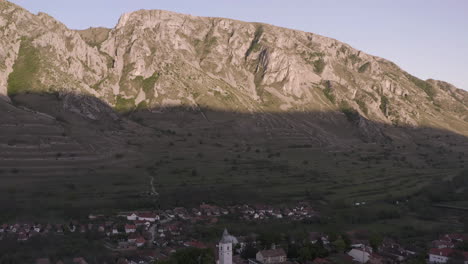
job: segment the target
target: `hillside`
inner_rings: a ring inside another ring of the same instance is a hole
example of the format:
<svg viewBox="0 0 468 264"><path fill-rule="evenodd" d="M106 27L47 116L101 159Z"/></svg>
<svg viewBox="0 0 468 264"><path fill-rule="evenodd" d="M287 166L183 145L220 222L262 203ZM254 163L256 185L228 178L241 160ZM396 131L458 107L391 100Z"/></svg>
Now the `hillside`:
<svg viewBox="0 0 468 264"><path fill-rule="evenodd" d="M314 34L257 23L250 23L221 18L198 17L157 10L143 10L123 15L114 29L96 28L74 31L44 13L35 15L5 0L0 0L0 98L1 116L0 177L4 182L0 188L6 208L41 214L35 208L85 210L90 208L143 207L154 204L155 200L149 194L151 178L156 179L156 188L161 195L157 202L163 205L183 202L253 200L287 201L308 198L330 202L341 199L370 200L410 195L434 179L450 178L466 166L465 154L468 150L468 93L444 81L418 79L387 60L364 53L336 40Z"/></svg>

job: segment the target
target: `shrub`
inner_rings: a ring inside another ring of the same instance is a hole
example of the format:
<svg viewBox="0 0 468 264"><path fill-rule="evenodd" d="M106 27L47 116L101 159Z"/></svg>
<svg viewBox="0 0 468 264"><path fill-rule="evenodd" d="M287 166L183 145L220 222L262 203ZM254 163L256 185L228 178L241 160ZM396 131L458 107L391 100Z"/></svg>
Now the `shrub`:
<svg viewBox="0 0 468 264"><path fill-rule="evenodd" d="M355 64L361 61L361 58L355 54L352 54L348 56L348 59L351 60L352 64Z"/></svg>
<svg viewBox="0 0 468 264"><path fill-rule="evenodd" d="M370 66L370 62L367 62L365 63L359 67L358 72L360 73L364 73Z"/></svg>
<svg viewBox="0 0 468 264"><path fill-rule="evenodd" d="M321 74L322 73L324 69L326 64L324 60L321 58L319 59L315 61L314 60L313 66L314 64L314 70L317 74Z"/></svg>
<svg viewBox="0 0 468 264"><path fill-rule="evenodd" d="M350 106L349 105L346 101L342 101L340 105L340 110L346 117L349 121L356 121L358 118L359 120L359 115L357 111Z"/></svg>
<svg viewBox="0 0 468 264"><path fill-rule="evenodd" d="M368 109L364 101L363 101L359 99L357 99L356 102L361 110L366 114L368 114Z"/></svg>
<svg viewBox="0 0 468 264"><path fill-rule="evenodd" d="M323 91L323 92L325 96L330 102L335 103L335 97L331 88L329 84Z"/></svg>
<svg viewBox="0 0 468 264"><path fill-rule="evenodd" d="M147 78L142 81L142 87L145 92L146 93L148 94L153 88L155 84L159 78L159 73L155 72L153 75Z"/></svg>
<svg viewBox="0 0 468 264"><path fill-rule="evenodd" d="M389 104L389 102L388 98L384 95L382 95L381 98L380 108L382 112L386 115L387 111L387 108Z"/></svg>
<svg viewBox="0 0 468 264"><path fill-rule="evenodd" d="M254 37L245 55L246 59L253 51L255 51L259 50L260 46L260 39L264 32L263 26L262 25L258 25L254 34Z"/></svg>

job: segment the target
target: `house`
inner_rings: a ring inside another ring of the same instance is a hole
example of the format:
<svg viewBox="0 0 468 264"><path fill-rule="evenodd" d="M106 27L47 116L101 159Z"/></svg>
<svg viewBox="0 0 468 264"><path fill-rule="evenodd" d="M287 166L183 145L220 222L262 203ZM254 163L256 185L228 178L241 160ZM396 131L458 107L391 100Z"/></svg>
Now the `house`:
<svg viewBox="0 0 468 264"><path fill-rule="evenodd" d="M265 250L259 251L256 255L256 260L261 263L264 264L271 264L282 263L286 261L286 254L284 250L282 249L272 249L270 250Z"/></svg>
<svg viewBox="0 0 468 264"><path fill-rule="evenodd" d="M144 246L144 245L146 242L144 238L140 236L141 237L136 238L135 243L137 247L141 247Z"/></svg>
<svg viewBox="0 0 468 264"><path fill-rule="evenodd" d="M452 241L442 240L434 240L436 241L432 241L432 247L435 248L441 249L446 248L454 248L455 246L455 245Z"/></svg>
<svg viewBox="0 0 468 264"><path fill-rule="evenodd" d="M404 261L407 257L411 255L408 250L407 250L397 243L391 239L385 237L381 245L378 249L378 251L379 255L398 263Z"/></svg>
<svg viewBox="0 0 468 264"><path fill-rule="evenodd" d="M309 235L309 239L312 244L316 244L320 239L324 245L330 243L328 239L328 236L322 233L316 232L310 232Z"/></svg>
<svg viewBox="0 0 468 264"><path fill-rule="evenodd" d="M125 227L125 231L128 235L128 233L132 233L136 232L136 225L130 224L126 224Z"/></svg>
<svg viewBox="0 0 468 264"><path fill-rule="evenodd" d="M41 227L43 227L39 224L35 225L34 224L33 230L38 233L41 232Z"/></svg>
<svg viewBox="0 0 468 264"><path fill-rule="evenodd" d="M464 241L466 236L462 234L455 233L453 234L446 234L440 237L440 240L443 240L453 242L462 242Z"/></svg>
<svg viewBox="0 0 468 264"><path fill-rule="evenodd" d="M204 243L197 241L189 241L184 243L184 246L188 247L192 247L200 249L206 249L207 247Z"/></svg>
<svg viewBox="0 0 468 264"><path fill-rule="evenodd" d="M137 220L138 216L138 215L134 213L130 213L126 215L127 220L132 221Z"/></svg>
<svg viewBox="0 0 468 264"><path fill-rule="evenodd" d="M467 264L468 262L468 252L465 252L457 250L450 248L444 248L440 249L432 248L429 252L429 263L446 263L450 260L449 259L456 256L461 258L463 259L465 264Z"/></svg>
<svg viewBox="0 0 468 264"><path fill-rule="evenodd" d="M451 257L453 257L457 256L463 259L465 264L468 263L468 252L464 252L460 251L450 248L444 248L440 249L432 248L429 252L429 263L447 263Z"/></svg>
<svg viewBox="0 0 468 264"><path fill-rule="evenodd" d="M155 222L157 219L158 221L160 220L159 216L155 213L149 212L141 212L137 214L138 218L138 220L148 221L151 222Z"/></svg>
<svg viewBox="0 0 468 264"><path fill-rule="evenodd" d="M25 232L20 232L18 235L18 239L16 240L21 241L27 241L29 237L28 236Z"/></svg>
<svg viewBox="0 0 468 264"><path fill-rule="evenodd" d="M365 263L368 262L372 253L373 252L369 252L364 248L354 248L347 253L347 254L352 257L354 261L361 263Z"/></svg>
<svg viewBox="0 0 468 264"><path fill-rule="evenodd" d="M434 248L429 250L429 263L447 263L451 254L453 254L454 250L450 248L444 248L438 249Z"/></svg>

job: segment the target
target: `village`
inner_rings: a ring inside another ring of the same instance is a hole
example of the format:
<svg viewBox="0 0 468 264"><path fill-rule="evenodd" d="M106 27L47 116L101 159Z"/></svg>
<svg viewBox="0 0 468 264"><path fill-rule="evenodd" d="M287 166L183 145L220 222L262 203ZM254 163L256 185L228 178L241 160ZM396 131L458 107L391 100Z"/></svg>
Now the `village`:
<svg viewBox="0 0 468 264"><path fill-rule="evenodd" d="M179 207L168 210L122 212L113 215L89 214L86 222L73 220L65 224L38 223L30 224L4 224L0 226L0 240L14 237L18 243L26 243L36 236L83 234L94 234L121 264L128 263L155 263L168 259L178 251L191 248L212 251L219 264L234 264L313 263L369 263L373 264L402 263L424 256L424 263L449 263L453 258L468 262L468 252L463 251L464 242L468 242L468 235L460 234L445 234L438 239L428 243L428 252L422 252L409 248L405 248L393 239L385 237L376 245L371 240L365 230L350 231L343 235L332 237L328 234L320 232L311 232L307 233L308 254L304 248L299 249L299 253L293 253L298 249L283 248L279 245L260 246L256 234L241 234L231 235L225 229L218 244L195 239L192 233L194 224L215 225L222 218L231 217L239 221L271 221L277 219L283 219L289 221L312 221L321 218L320 213L307 203L301 203L295 206L279 208L263 205L242 205L223 207L202 203L199 207L188 209ZM36 264L65 263L60 261L53 262L45 256L36 260ZM73 256L73 263L86 264L88 256Z"/></svg>

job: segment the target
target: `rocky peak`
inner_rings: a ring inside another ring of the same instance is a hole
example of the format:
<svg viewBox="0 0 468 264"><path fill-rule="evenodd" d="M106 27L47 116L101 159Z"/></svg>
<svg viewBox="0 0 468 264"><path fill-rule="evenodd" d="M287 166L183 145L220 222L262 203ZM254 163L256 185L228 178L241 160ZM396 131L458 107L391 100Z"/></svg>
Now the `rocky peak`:
<svg viewBox="0 0 468 264"><path fill-rule="evenodd" d="M466 134L467 92L440 81L423 81L407 73L390 61L367 54L339 41L315 34L258 23L250 23L228 19L199 17L160 10L142 10L122 15L114 29L93 29L73 31L46 14L33 15L7 2L2 0L0 10L0 33L3 37L0 50L0 61L5 66L0 68L0 94L14 93L19 91L64 91L92 95L99 98L120 111L171 106L200 107L246 112L294 112L323 111L354 112L367 119L395 125L434 126L447 128ZM32 69L24 68L23 60L38 66Z"/></svg>

